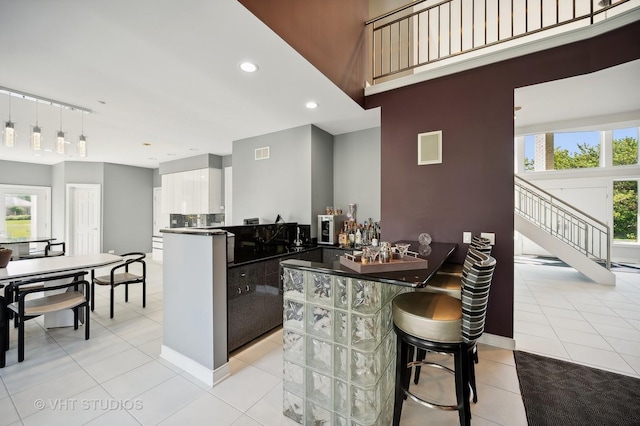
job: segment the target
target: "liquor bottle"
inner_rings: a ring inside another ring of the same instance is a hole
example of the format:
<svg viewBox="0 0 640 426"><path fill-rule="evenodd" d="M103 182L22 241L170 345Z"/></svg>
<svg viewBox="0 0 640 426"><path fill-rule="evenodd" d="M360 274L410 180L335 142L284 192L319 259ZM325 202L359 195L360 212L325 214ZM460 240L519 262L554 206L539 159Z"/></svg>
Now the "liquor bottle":
<svg viewBox="0 0 640 426"><path fill-rule="evenodd" d="M354 222L352 221L350 221L349 235L348 236L349 241L348 241L350 249L355 247L355 235Z"/></svg>
<svg viewBox="0 0 640 426"><path fill-rule="evenodd" d="M355 234L355 247L358 248L362 246L362 234L360 225L358 225Z"/></svg>

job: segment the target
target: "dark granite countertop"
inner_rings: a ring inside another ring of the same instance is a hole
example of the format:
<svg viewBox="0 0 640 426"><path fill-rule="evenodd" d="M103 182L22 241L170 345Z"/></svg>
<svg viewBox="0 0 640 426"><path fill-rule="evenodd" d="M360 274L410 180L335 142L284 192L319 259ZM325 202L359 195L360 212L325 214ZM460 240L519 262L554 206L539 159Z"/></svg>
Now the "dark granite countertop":
<svg viewBox="0 0 640 426"><path fill-rule="evenodd" d="M361 274L343 265L338 261L333 261L330 263L319 263L297 260L284 260L281 264L289 267L317 272L382 282L398 285L417 287L423 287L436 273L455 250L458 244L454 243L442 243L434 242L429 245L431 249L427 255L425 250L421 251L426 254L418 257L428 260L428 267L424 269L382 272ZM410 250L420 254L419 243L414 241L397 241L411 243Z"/></svg>

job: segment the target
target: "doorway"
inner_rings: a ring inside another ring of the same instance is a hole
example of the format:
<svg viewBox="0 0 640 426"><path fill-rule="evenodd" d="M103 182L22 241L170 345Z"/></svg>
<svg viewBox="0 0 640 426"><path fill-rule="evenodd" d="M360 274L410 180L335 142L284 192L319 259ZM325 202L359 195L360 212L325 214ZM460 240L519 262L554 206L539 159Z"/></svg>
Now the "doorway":
<svg viewBox="0 0 640 426"><path fill-rule="evenodd" d="M67 250L71 255L90 254L96 254L101 252L101 189L99 184L66 184L66 232Z"/></svg>

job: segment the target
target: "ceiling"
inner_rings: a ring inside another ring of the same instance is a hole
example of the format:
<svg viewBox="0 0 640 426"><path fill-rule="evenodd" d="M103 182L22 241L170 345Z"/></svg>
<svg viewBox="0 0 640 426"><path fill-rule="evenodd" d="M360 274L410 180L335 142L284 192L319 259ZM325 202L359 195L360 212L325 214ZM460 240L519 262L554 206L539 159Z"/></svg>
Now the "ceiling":
<svg viewBox="0 0 640 426"><path fill-rule="evenodd" d="M558 131L603 130L631 127L640 127L640 59L589 74L515 89L514 106L522 108L516 111L515 131L516 135L534 134L538 132Z"/></svg>
<svg viewBox="0 0 640 426"><path fill-rule="evenodd" d="M0 67L0 86L92 110L86 115L58 108L42 104L38 105L38 123L45 137L45 148L52 146L56 132L62 127L69 143L67 156L46 152L37 157L29 148L29 133L36 120L36 102L0 94L0 121L7 121L11 105L11 120L16 123L18 142L15 148L0 147L0 159L45 164L73 161L105 162L152 168L163 162L209 153L220 155L231 154L233 141L309 124L313 124L334 135L380 126L380 110L364 110L235 0L191 0L187 3L149 0L36 1L0 0L0 37L4 59ZM516 113L516 134L581 129L588 125L640 126L640 64L638 60L592 74L516 89L514 103L522 108ZM77 158L74 142L82 132L88 137L88 158ZM246 60L258 63L259 71L250 75L239 70L239 64ZM309 111L303 105L310 100L317 101L319 108Z"/></svg>
<svg viewBox="0 0 640 426"><path fill-rule="evenodd" d="M50 148L61 125L70 144L66 156L47 151L36 157L29 148L29 134L36 121L36 102L0 94L0 121L8 120L9 109L18 134L17 146L13 148L0 147L0 159L47 164L69 161L107 162L152 168L163 162L208 153L223 155L232 154L232 141L304 125L313 124L334 135L380 126L379 110L364 110L235 0L191 0L187 2L140 0L40 1L0 0L0 37L4 59L0 67L0 86L91 110L90 115L62 109L38 103L38 122ZM83 128L88 141L88 157L82 160L76 156L75 144ZM256 63L260 70L252 74L241 72L238 64L247 60ZM305 102L315 100L320 106L314 110L305 109Z"/></svg>

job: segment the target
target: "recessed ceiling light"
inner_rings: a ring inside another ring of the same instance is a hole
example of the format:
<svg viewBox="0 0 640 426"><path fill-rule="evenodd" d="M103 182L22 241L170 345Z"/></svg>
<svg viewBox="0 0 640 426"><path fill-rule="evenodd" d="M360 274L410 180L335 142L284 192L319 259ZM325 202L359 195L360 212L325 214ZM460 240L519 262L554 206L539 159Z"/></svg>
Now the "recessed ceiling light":
<svg viewBox="0 0 640 426"><path fill-rule="evenodd" d="M240 64L240 68L244 71L248 73L252 73L257 71L258 70L258 66L256 64L249 62L244 62Z"/></svg>
<svg viewBox="0 0 640 426"><path fill-rule="evenodd" d="M317 103L313 101L310 101L305 104L306 108L310 109L314 109L318 107L319 106L318 103Z"/></svg>
<svg viewBox="0 0 640 426"><path fill-rule="evenodd" d="M193 151L199 151L199 149L197 148L191 148L188 150Z"/></svg>
<svg viewBox="0 0 640 426"><path fill-rule="evenodd" d="M178 154L172 153L168 153L167 156L175 156Z"/></svg>

